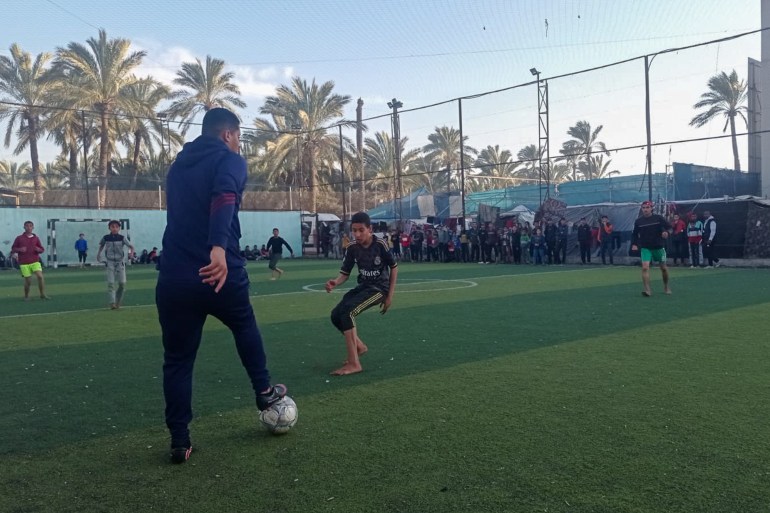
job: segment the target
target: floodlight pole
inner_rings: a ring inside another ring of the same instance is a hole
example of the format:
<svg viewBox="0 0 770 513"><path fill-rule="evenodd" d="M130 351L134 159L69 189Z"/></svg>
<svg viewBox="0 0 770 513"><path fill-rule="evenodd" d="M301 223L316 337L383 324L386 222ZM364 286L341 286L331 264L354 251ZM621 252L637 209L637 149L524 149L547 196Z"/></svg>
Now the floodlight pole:
<svg viewBox="0 0 770 513"><path fill-rule="evenodd" d="M345 190L345 181L344 158L343 136L342 131L342 124L338 125L339 133L339 155L341 175L342 189L342 209L343 217L342 221L343 225L343 229L346 225L347 221L347 206Z"/></svg>
<svg viewBox="0 0 770 513"><path fill-rule="evenodd" d="M647 148L647 153L646 157L647 163L648 185L648 200L652 202L652 167L651 144L651 132L650 109L650 98L649 75L649 68L652 62L648 55L644 55L645 77L645 104L646 126ZM653 55L653 60L655 56Z"/></svg>
<svg viewBox="0 0 770 513"><path fill-rule="evenodd" d="M546 200L550 197L550 158L549 115L548 82L545 80L541 82L538 73L538 100L539 146L540 174L545 176L546 186L545 196Z"/></svg>
<svg viewBox="0 0 770 513"><path fill-rule="evenodd" d="M460 153L460 185L461 207L462 216L461 219L461 230L465 228L465 184L464 161L464 151L463 128L462 101L462 97L458 99L459 121ZM448 214L451 215L451 198L450 201Z"/></svg>
<svg viewBox="0 0 770 513"><path fill-rule="evenodd" d="M89 190L88 169L88 132L86 128L85 121L85 115L84 110L81 110L82 129L83 137L84 170L84 175L86 195L86 200L87 208L90 208L90 194Z"/></svg>
<svg viewBox="0 0 770 513"><path fill-rule="evenodd" d="M393 133L395 173L394 180L396 184L396 193L399 199L398 205L399 221L403 223L403 208L402 203L403 194L401 174L401 159L400 136L400 122L398 113L398 109L404 105L394 97L388 105L392 110L392 133Z"/></svg>
<svg viewBox="0 0 770 513"><path fill-rule="evenodd" d="M542 180L544 173L546 178L546 200L550 195L550 174L549 121L548 92L548 85L547 80L541 83L540 76L540 71L535 68L531 68L530 73L536 77L537 90L538 122L538 185L540 206L543 202L542 191Z"/></svg>

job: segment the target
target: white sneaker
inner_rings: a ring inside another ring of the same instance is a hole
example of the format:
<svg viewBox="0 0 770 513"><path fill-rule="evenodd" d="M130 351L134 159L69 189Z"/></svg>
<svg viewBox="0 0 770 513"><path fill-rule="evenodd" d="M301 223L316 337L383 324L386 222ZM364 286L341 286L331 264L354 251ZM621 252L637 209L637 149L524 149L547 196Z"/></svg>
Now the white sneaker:
<svg viewBox="0 0 770 513"><path fill-rule="evenodd" d="M715 262L714 268L718 268L722 265L718 262L716 264Z"/></svg>

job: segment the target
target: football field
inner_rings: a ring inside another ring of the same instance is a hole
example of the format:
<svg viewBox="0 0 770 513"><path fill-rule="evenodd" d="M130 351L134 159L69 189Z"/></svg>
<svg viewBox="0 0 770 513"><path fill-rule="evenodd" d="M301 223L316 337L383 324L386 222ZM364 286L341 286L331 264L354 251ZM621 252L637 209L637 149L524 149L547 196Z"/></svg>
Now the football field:
<svg viewBox="0 0 770 513"><path fill-rule="evenodd" d="M322 291L324 281L337 276L338 261L286 259L284 278L270 282L266 262L249 263L254 307L265 342L273 382L285 382L299 409L299 422L287 436L271 436L259 425L253 395L228 331L214 318L207 323L195 370L191 460L183 465L170 465L163 413L160 332L154 302L155 269L151 266L131 266L123 309L109 311L102 269L47 269L48 300L22 301L22 280L14 270L0 274L0 512L167 512L364 513L607 512L769 512L770 503L770 269L671 269L672 296L663 295L658 269L652 270L653 297L642 298L639 267L526 266L461 264L402 264L393 308L383 317L374 308L358 317L359 334L368 347L361 375L330 377L345 357L344 340L331 324L328 314L352 281L330 295Z"/></svg>

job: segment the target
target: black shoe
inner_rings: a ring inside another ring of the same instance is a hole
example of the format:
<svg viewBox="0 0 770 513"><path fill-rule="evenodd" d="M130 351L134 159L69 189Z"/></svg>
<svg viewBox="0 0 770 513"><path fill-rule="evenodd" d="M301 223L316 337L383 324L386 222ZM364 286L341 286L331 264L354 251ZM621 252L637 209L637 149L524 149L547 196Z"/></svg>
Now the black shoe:
<svg viewBox="0 0 770 513"><path fill-rule="evenodd" d="M287 387L281 383L276 385L272 386L268 392L257 395L256 400L257 406L260 411L265 410L287 395Z"/></svg>
<svg viewBox="0 0 770 513"><path fill-rule="evenodd" d="M188 441L185 443L180 443L172 442L171 457L172 463L177 464L185 463L190 457L192 450L192 444Z"/></svg>

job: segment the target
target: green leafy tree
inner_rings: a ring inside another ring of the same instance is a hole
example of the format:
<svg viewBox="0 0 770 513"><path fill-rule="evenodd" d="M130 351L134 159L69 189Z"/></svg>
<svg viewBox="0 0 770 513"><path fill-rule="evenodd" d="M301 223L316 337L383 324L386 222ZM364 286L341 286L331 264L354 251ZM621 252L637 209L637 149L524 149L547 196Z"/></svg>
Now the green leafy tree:
<svg viewBox="0 0 770 513"><path fill-rule="evenodd" d="M586 173L586 179L590 179L596 175L597 171L593 166L594 161L590 157L595 153L600 153L609 156L610 154L606 147L605 143L598 140L599 135L603 128L602 124L592 130L591 124L586 121L578 121L575 125L569 128L567 132L572 138L564 144L562 149L568 148L572 153L575 149L581 157L577 162L585 162L585 166L582 167Z"/></svg>
<svg viewBox="0 0 770 513"><path fill-rule="evenodd" d="M334 82L328 81L319 85L313 80L310 84L298 77L293 77L290 85L282 85L277 88L275 95L267 97L264 104L260 109L260 113L271 116L274 125L280 132L275 141L275 150L278 154L275 162L281 162L287 158L291 158L292 147L296 142L296 132L299 132L301 157L300 166L303 175L309 180L310 196L309 210L317 211L318 173L319 168L330 169L324 162L334 159L339 150L339 141L336 130L329 130L330 125L348 127L355 127L357 123L342 118L345 106L351 101L351 96L333 93Z"/></svg>
<svg viewBox="0 0 770 513"><path fill-rule="evenodd" d="M517 154L518 163L520 166L516 172L516 176L525 179L530 183L538 181L540 164L540 157L538 149L536 145L530 144L519 150ZM545 177L541 175L540 179L545 181Z"/></svg>
<svg viewBox="0 0 770 513"><path fill-rule="evenodd" d="M507 180L515 177L517 162L513 160L512 153L508 150L501 150L499 145L492 146L490 145L480 151L474 165L478 170L479 174L475 178L478 183L489 189L503 188L515 183L513 180ZM497 179L502 177L502 181Z"/></svg>
<svg viewBox="0 0 770 513"><path fill-rule="evenodd" d="M44 107L48 102L53 83L51 72L47 65L51 58L49 53L40 53L33 59L29 53L22 50L16 43L10 47L10 56L0 56L0 100L16 104L6 106L0 109L0 119L8 119L5 134L5 147L9 147L12 135L16 136L17 144L13 151L16 156L29 147L32 178L36 201L42 201L42 192L41 171L38 148L38 141L44 133L44 120L46 113Z"/></svg>
<svg viewBox="0 0 770 513"><path fill-rule="evenodd" d="M381 131L374 134L374 136L365 138L363 154L364 166L366 180L370 183L370 190L380 197L390 196L390 200L397 198L395 155L395 143L388 132ZM420 153L419 149L405 150L409 138L402 137L400 143L400 156L402 176L402 185L405 191L421 186L422 182L417 166Z"/></svg>
<svg viewBox="0 0 770 513"><path fill-rule="evenodd" d="M99 117L99 159L97 171L100 194L98 200L100 208L105 205L109 165L115 146L116 129L109 126L116 113L134 112L138 106L134 97L129 94L129 89L140 81L133 73L147 53L143 51L130 52L130 41L122 38L108 39L106 31L101 29L98 38L89 38L85 45L73 41L66 47L57 49L56 66L68 77L67 86L61 89L61 93L71 108L95 111Z"/></svg>
<svg viewBox="0 0 770 513"><path fill-rule="evenodd" d="M32 169L28 161L20 163L13 161L6 160L0 162L0 186L15 191L22 191L30 189L33 185L31 178Z"/></svg>
<svg viewBox="0 0 770 513"><path fill-rule="evenodd" d="M197 57L194 63L185 62L177 73L172 83L183 88L174 92L171 97L173 101L168 110L169 117L182 119L182 135L186 133L195 117L202 112L206 112L216 107L225 108L234 112L238 108L245 108L247 104L238 97L241 93L239 87L232 81L235 77L234 72L224 72L225 61L207 55L205 65Z"/></svg>
<svg viewBox="0 0 770 513"><path fill-rule="evenodd" d="M700 100L694 105L694 109L707 109L694 117L690 122L690 126L701 127L717 117L725 117L724 133L730 128L732 147L734 159L734 170L737 172L741 170L736 133L735 118L740 116L748 127L746 114L748 109L745 104L747 97L747 86L745 82L739 79L735 70L728 75L725 71L711 77L708 82L708 91L702 94Z"/></svg>
<svg viewBox="0 0 770 513"><path fill-rule="evenodd" d="M170 97L170 89L151 77L146 77L126 87L124 93L129 96L134 110L126 113L127 130L123 135L123 143L131 149L131 187L136 185L140 167L140 160L143 154L142 149L143 144L151 148L156 145L160 148L160 154L164 159L168 157L166 147L170 148L181 145L183 141L181 135L164 123L162 118L157 116L158 104Z"/></svg>
<svg viewBox="0 0 770 513"><path fill-rule="evenodd" d="M422 148L425 158L433 162L443 169L450 169L449 175L450 187L460 190L460 179L457 172L461 167L461 155L460 132L452 127L443 126L436 127L434 132L428 136L429 143ZM475 161L478 151L474 148L467 145L468 136L463 136L463 161L466 169L470 169Z"/></svg>
<svg viewBox="0 0 770 513"><path fill-rule="evenodd" d="M581 148L579 144L576 140L570 140L563 143L562 147L559 151L562 156L555 158L556 162L563 162L571 172L571 181L577 181L578 177L578 167L582 157L581 152Z"/></svg>

